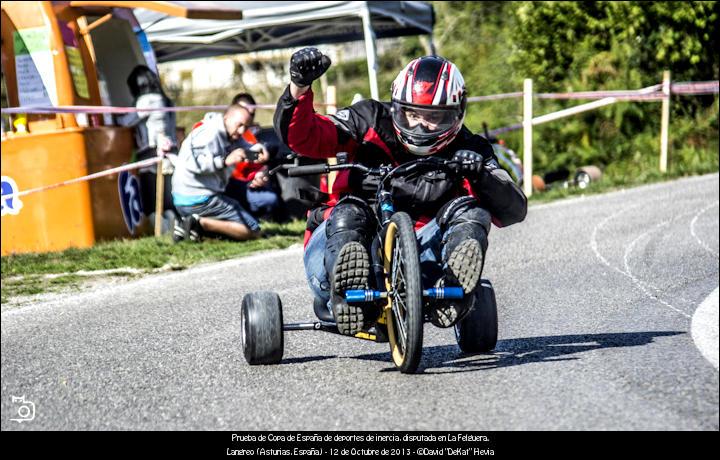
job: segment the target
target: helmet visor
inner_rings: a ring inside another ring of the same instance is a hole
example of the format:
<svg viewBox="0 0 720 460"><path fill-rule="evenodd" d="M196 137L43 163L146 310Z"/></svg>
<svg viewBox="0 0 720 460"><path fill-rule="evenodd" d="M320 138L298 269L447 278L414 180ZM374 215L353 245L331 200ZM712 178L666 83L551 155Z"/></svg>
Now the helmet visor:
<svg viewBox="0 0 720 460"><path fill-rule="evenodd" d="M402 133L415 137L436 137L455 127L458 121L458 107L442 107L422 108L417 106L405 105L398 102L393 102L392 107L392 113L394 124Z"/></svg>

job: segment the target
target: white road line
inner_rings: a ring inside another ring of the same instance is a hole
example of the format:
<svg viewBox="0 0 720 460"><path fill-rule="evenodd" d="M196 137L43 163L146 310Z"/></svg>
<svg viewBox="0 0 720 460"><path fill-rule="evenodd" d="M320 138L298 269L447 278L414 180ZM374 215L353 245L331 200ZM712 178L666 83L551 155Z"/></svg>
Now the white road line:
<svg viewBox="0 0 720 460"><path fill-rule="evenodd" d="M691 222L690 227L691 234L695 239L704 249L712 254L716 257L719 257L719 254L716 252L698 237L695 231L695 226L699 217L703 214L710 209L717 206L720 202L717 201L712 204L701 210L695 215Z"/></svg>
<svg viewBox="0 0 720 460"><path fill-rule="evenodd" d="M591 235L590 246L593 251L595 255L603 264L612 269L625 276L627 276L626 272L610 264L608 260L604 258L598 249L597 238L597 234L599 229L603 227L606 223L615 218L619 215L629 210L639 206L639 205L632 206L625 208L621 209L610 215L604 219L593 228Z"/></svg>
<svg viewBox="0 0 720 460"><path fill-rule="evenodd" d="M639 203L619 210L604 219L594 227L591 235L590 246L598 259L606 266L629 278L645 295L656 300L663 305L688 318L692 318L690 315L678 309L649 292L635 276L630 273L612 265L600 252L598 248L597 237L598 230L602 228L608 222L621 214L646 204L644 203ZM628 253L626 247L625 258ZM641 238L637 238L633 243ZM627 260L626 265L627 268Z"/></svg>
<svg viewBox="0 0 720 460"><path fill-rule="evenodd" d="M663 292L658 288L649 283L640 281L632 272L629 265L629 258L636 243L646 236L666 226L693 213L694 212L685 213L668 220L662 222L656 225L652 228L644 232L634 239L626 248L623 259L624 259L625 273L640 289L645 295L654 299L663 305L690 319L690 315L668 303L662 299L658 295L654 295L647 290L646 286L655 290L659 294ZM689 303L686 299L679 299Z"/></svg>
<svg viewBox="0 0 720 460"><path fill-rule="evenodd" d="M718 331L719 311L719 302L720 288L716 288L702 303L696 310L692 318L691 329L691 333L694 343L704 357L714 366L716 370L719 368L719 335Z"/></svg>

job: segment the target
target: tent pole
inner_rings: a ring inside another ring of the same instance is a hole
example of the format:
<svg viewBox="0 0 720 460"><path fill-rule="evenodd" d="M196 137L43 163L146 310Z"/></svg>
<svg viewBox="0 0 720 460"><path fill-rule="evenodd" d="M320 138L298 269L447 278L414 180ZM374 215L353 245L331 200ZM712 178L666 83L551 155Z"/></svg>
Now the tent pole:
<svg viewBox="0 0 720 460"><path fill-rule="evenodd" d="M426 55L437 55L436 49L433 38L433 34L431 33L426 36L421 34L420 41L425 51Z"/></svg>
<svg viewBox="0 0 720 460"><path fill-rule="evenodd" d="M372 28L370 13L369 8L366 3L361 15L362 17L364 33L364 38L366 51L371 97L372 99L379 100L379 95L377 77L377 58L375 42L375 35Z"/></svg>

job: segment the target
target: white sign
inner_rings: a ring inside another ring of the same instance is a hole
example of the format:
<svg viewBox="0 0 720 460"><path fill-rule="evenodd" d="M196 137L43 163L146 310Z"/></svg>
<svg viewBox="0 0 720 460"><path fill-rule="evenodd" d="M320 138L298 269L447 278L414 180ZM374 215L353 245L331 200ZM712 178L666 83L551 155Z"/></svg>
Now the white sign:
<svg viewBox="0 0 720 460"><path fill-rule="evenodd" d="M49 30L43 26L37 28L23 29L14 32L14 49L19 101L21 106L40 106L57 105L57 93L55 78L53 54L50 48L50 39Z"/></svg>
<svg viewBox="0 0 720 460"><path fill-rule="evenodd" d="M14 180L8 176L1 176L1 186L0 188L2 197L1 215L4 216L7 214L12 215L18 215L23 206L22 201L16 196L19 190Z"/></svg>

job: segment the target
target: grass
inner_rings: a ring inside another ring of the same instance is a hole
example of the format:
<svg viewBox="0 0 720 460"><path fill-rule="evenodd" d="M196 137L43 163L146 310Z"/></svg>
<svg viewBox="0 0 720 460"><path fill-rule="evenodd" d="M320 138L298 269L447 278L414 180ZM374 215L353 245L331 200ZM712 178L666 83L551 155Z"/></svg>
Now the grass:
<svg viewBox="0 0 720 460"><path fill-rule="evenodd" d="M3 303L12 298L20 296L26 296L69 289L78 289L86 278L84 277L72 274L69 274L51 278L47 278L40 275L31 275L19 277L9 280L2 279L2 286L1 293Z"/></svg>
<svg viewBox="0 0 720 460"><path fill-rule="evenodd" d="M682 161L670 162L667 173L660 173L656 157L645 157L639 161L619 162L608 167L603 172L603 177L597 182L592 183L585 189L557 187L544 192L535 192L530 198L529 202L547 202L575 196L599 194L636 186L661 182L684 177L714 173L718 172L720 168L717 142L713 142L709 148L700 152L694 152L692 166L690 161Z"/></svg>
<svg viewBox="0 0 720 460"><path fill-rule="evenodd" d="M79 287L89 277L76 274L82 271L110 270L124 268L139 269L141 273L161 269L180 270L202 262L220 261L264 250L279 249L301 242L305 226L304 221L295 221L286 224L262 223L266 238L242 243L208 239L199 244L187 242L174 244L169 236L158 238L151 237L104 242L88 249L70 249L60 252L36 254L23 254L1 257L1 302L5 302L14 297ZM128 274L117 273L104 276L128 276ZM131 272L129 276L138 276L137 272ZM60 274L60 276L46 276L51 274Z"/></svg>
<svg viewBox="0 0 720 460"><path fill-rule="evenodd" d="M664 175L660 173L648 175L644 177L636 179L620 178L604 178L597 182L591 184L585 189L580 189L571 187L567 188L558 187L542 192L534 192L529 199L529 203L544 203L572 197L601 194L633 187L667 181L683 177L713 173L717 173L719 169L699 171L694 174L681 173L670 171Z"/></svg>

